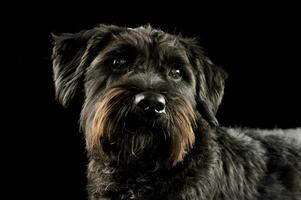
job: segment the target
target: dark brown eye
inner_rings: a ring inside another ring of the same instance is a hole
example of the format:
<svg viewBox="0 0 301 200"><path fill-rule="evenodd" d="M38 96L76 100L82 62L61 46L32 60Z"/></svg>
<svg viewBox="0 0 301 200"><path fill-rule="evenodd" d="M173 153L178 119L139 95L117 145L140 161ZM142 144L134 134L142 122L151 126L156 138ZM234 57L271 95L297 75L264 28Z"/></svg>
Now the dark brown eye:
<svg viewBox="0 0 301 200"><path fill-rule="evenodd" d="M112 60L112 64L114 68L119 68L125 66L125 65L127 62L125 59L121 58L117 58Z"/></svg>
<svg viewBox="0 0 301 200"><path fill-rule="evenodd" d="M180 69L176 68L172 68L169 72L168 75L171 79L176 80L180 80L182 77L182 73Z"/></svg>

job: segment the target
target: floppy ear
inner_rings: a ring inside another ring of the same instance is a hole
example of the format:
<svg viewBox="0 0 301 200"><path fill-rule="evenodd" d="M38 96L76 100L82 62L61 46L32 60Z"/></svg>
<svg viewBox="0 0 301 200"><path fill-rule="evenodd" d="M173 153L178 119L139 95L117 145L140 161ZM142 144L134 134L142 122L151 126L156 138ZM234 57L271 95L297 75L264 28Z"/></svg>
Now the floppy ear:
<svg viewBox="0 0 301 200"><path fill-rule="evenodd" d="M53 59L53 67L55 86L56 98L60 101L62 105L67 106L76 93L80 88L86 69L93 60L99 51L102 45L100 44L113 29L115 30L118 28L115 26L100 25L92 29L72 34L70 33L65 33L58 35L52 34L54 47L53 48L52 61Z"/></svg>
<svg viewBox="0 0 301 200"><path fill-rule="evenodd" d="M54 44L52 57L53 63L53 67L55 86L56 97L62 105L67 106L69 102L75 94L84 72L87 60L87 44L92 35L92 32L82 32L73 34L68 33L60 34L59 36L52 34L53 40L53 46Z"/></svg>
<svg viewBox="0 0 301 200"><path fill-rule="evenodd" d="M216 126L218 125L218 121L215 116L223 97L224 93L224 91L225 81L228 75L227 74L224 70L216 65L213 64L209 59L205 58L206 59L202 60L202 65L201 70L197 78L198 79L199 95L199 100L203 106L200 108L206 110L208 119L211 124ZM202 87L203 84L206 87ZM206 108L204 108L205 105Z"/></svg>
<svg viewBox="0 0 301 200"><path fill-rule="evenodd" d="M195 39L186 39L185 42L189 50L189 58L194 66L197 72L196 76L197 84L196 90L198 106L200 113L204 115L204 117L211 125L216 126L218 125L218 121L215 116L222 99L224 92L225 81L228 75L223 69L215 65L207 58L198 44Z"/></svg>

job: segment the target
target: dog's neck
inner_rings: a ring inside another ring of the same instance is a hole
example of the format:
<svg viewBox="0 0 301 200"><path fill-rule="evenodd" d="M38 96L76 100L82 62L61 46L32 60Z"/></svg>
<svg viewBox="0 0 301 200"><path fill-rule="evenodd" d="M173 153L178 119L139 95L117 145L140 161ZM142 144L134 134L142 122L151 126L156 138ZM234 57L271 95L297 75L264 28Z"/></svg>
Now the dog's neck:
<svg viewBox="0 0 301 200"><path fill-rule="evenodd" d="M200 120L201 125L199 125L195 132L196 137L195 142L192 149L186 154L182 160L174 164L170 162L168 154L162 155L169 150L163 144L158 148L163 148L152 151L147 151L143 153L141 157L133 159L129 159L126 161L120 159L116 155L112 155L112 153L108 152L103 152L94 156L90 156L90 158L97 161L98 160L102 162L105 168L109 167L116 169L113 171L126 171L131 172L131 171L135 172L142 171L143 173L148 172L153 173L158 171L173 170L185 168L189 164L191 156L195 154L199 154L199 151L203 151L200 149L208 149L208 145L210 138L210 133L214 128L210 127L202 121Z"/></svg>
<svg viewBox="0 0 301 200"><path fill-rule="evenodd" d="M205 132L199 133L193 149L185 156L183 161L179 162L174 166L168 165L162 161L147 161L142 160L130 163L126 166L118 164L115 160L105 159L95 159L91 158L89 165L88 176L89 181L93 182L95 177L99 177L104 185L106 185L106 189L104 191L102 186L98 186L102 189L101 193L114 193L115 188L123 188L128 191L121 192L126 193L130 190L137 192L142 188L150 191L144 191L141 193L152 193L155 188L169 188L165 186L170 184L170 187L174 187L174 183L185 185L185 177L189 177L199 173L198 169L202 168L203 169L202 173L215 173L214 162L211 162L212 154L218 152L212 148L215 139L210 137L213 135L209 133L210 129ZM204 175L204 184L213 181L208 179ZM203 191L204 194L211 194L211 191ZM156 184L164 184L166 185L161 187ZM206 165L209 161L212 165ZM151 183L157 183L154 185Z"/></svg>

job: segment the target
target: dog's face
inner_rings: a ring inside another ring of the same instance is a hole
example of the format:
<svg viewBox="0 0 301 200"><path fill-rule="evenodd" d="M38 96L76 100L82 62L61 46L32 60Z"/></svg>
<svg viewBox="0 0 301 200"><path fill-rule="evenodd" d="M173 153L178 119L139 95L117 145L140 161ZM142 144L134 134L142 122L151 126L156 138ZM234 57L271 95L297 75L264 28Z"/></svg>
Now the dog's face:
<svg viewBox="0 0 301 200"><path fill-rule="evenodd" d="M186 153L193 148L196 138L201 137L200 124L208 122L211 126L218 125L215 115L223 94L225 73L215 66L206 58L194 39L187 39L147 27L142 27L131 29L122 27L101 25L93 29L73 34L64 34L54 37L53 63L56 94L61 103L66 107L78 91L84 91L84 100L81 115L81 125L86 135L87 150L92 157L105 157L120 164L127 164L142 161L162 161L174 165L184 159Z"/></svg>

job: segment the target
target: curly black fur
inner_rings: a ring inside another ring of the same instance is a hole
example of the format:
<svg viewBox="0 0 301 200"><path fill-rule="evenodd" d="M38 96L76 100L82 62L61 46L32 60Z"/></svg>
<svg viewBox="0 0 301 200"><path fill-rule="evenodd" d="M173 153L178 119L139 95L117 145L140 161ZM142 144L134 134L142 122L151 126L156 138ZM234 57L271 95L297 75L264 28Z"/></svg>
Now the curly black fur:
<svg viewBox="0 0 301 200"><path fill-rule="evenodd" d="M230 199L244 200L263 199L279 200L288 199L301 199L301 129L281 130L232 129L219 126L215 115L222 99L226 74L221 68L213 64L202 51L195 39L189 39L167 33L147 26L134 29L109 25L100 25L92 29L73 34L54 35L53 62L54 77L57 98L65 107L73 100L77 92L82 91L84 98L80 121L81 126L85 134L87 151L89 156L88 175L88 191L90 200L110 199ZM135 95L146 91L153 91L164 96L166 103L166 112L156 119L151 119L140 113L132 103ZM177 70L179 77L173 77L171 70Z"/></svg>

